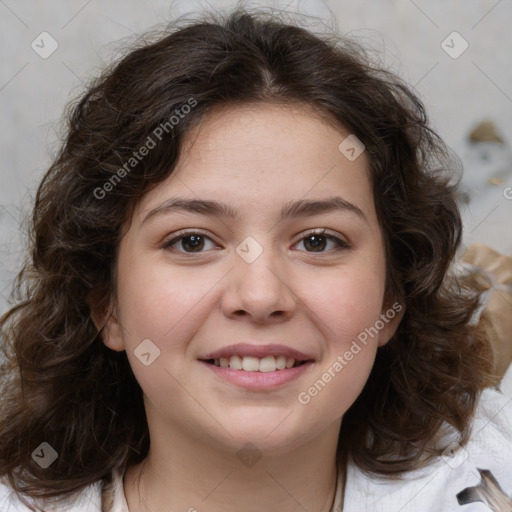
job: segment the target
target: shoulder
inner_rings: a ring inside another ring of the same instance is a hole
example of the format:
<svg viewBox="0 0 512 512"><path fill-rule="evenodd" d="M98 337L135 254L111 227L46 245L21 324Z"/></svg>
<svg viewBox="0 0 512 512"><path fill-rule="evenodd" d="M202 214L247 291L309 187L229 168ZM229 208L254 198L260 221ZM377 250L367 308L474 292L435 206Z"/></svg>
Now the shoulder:
<svg viewBox="0 0 512 512"><path fill-rule="evenodd" d="M78 492L69 499L67 504L62 504L58 506L50 504L49 501L37 502L37 505L47 512L97 512L101 510L101 483L97 482ZM22 503L17 495L10 485L5 477L0 479L0 512L34 512Z"/></svg>
<svg viewBox="0 0 512 512"><path fill-rule="evenodd" d="M387 480L365 475L353 465L349 465L347 477L346 502L346 512L361 511L361 503L366 504L366 510L378 512L396 512L398 505L401 512L458 512L503 512L512 510L512 399L493 389L486 389L481 395L471 427L469 442L462 448L455 440L450 444L441 457L427 468L411 472L400 480Z"/></svg>

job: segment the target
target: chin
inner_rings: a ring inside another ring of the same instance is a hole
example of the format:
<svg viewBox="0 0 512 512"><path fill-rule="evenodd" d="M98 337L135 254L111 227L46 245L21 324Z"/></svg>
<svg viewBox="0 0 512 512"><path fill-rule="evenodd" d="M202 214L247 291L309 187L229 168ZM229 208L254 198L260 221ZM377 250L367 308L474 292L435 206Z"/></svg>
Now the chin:
<svg viewBox="0 0 512 512"><path fill-rule="evenodd" d="M231 448L239 449L250 443L262 451L281 453L287 452L306 442L306 437L302 427L294 428L294 425L286 423L288 420L283 421L283 417L277 420L274 418L270 421L260 418L258 423L248 423L244 425L240 424L227 429L234 436L228 441Z"/></svg>

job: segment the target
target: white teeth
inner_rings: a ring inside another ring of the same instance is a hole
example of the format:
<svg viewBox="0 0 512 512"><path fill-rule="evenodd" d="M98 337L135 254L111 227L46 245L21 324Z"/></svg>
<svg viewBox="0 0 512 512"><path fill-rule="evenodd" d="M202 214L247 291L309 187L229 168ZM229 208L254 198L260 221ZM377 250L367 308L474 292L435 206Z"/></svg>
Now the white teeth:
<svg viewBox="0 0 512 512"><path fill-rule="evenodd" d="M279 370L285 369L286 367L286 360L287 360L285 356L278 356L276 360L276 368Z"/></svg>
<svg viewBox="0 0 512 512"><path fill-rule="evenodd" d="M229 358L224 358L214 359L215 366L237 370L242 370L252 372L272 372L278 370L289 369L293 367L295 363L295 359L284 356L268 356L261 358L250 356L241 357L237 355L234 355Z"/></svg>
<svg viewBox="0 0 512 512"><path fill-rule="evenodd" d="M259 369L259 359L256 357L245 356L242 360L242 366L243 370L248 371L258 371Z"/></svg>
<svg viewBox="0 0 512 512"><path fill-rule="evenodd" d="M229 367L232 369L237 370L241 370L243 367L242 359L238 356L235 355L230 357L229 362Z"/></svg>
<svg viewBox="0 0 512 512"><path fill-rule="evenodd" d="M267 372L276 371L277 366L276 359L276 358L272 356L262 358L259 362L259 371L262 372Z"/></svg>

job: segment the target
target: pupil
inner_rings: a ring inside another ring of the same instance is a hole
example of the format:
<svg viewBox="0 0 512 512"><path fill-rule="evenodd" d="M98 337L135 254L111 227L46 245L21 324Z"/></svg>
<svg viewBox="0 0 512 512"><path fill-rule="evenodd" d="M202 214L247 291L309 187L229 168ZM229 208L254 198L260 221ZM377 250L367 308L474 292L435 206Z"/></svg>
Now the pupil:
<svg viewBox="0 0 512 512"><path fill-rule="evenodd" d="M308 244L315 249L321 248L320 249L326 248L325 247L325 245L326 241L324 236L320 235L310 235L310 236L306 238L306 243Z"/></svg>
<svg viewBox="0 0 512 512"><path fill-rule="evenodd" d="M182 248L187 249L186 245L188 245L192 248L192 252L197 252L197 251L202 249L204 245L204 241L202 236L200 235L198 236L194 235L190 235L188 236L182 240ZM191 241L193 243L188 243Z"/></svg>

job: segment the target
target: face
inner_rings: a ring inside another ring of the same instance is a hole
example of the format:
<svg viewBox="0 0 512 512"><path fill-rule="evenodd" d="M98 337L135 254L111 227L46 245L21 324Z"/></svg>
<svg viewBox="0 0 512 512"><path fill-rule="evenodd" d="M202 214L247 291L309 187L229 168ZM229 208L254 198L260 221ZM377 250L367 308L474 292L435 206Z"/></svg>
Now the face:
<svg viewBox="0 0 512 512"><path fill-rule="evenodd" d="M140 200L120 244L117 265L117 301L103 335L105 344L114 350L125 350L135 375L143 391L149 428L186 433L215 446L236 450L250 440L262 449L279 449L303 444L337 423L362 390L372 367L377 348L389 339L395 323L384 303L385 261L383 240L375 211L366 154L350 160L337 148L350 132L338 130L305 107L259 105L221 110L188 135L180 161L170 177Z"/></svg>

